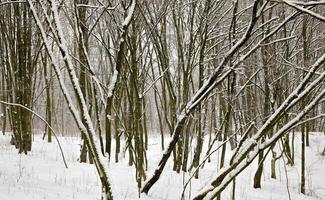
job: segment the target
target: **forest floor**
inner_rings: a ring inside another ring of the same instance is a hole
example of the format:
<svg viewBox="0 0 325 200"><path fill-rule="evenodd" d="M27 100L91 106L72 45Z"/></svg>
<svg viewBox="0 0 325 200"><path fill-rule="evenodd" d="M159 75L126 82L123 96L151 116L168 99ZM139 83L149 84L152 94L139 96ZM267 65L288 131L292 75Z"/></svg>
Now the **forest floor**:
<svg viewBox="0 0 325 200"><path fill-rule="evenodd" d="M9 144L10 138L8 133L4 137L1 133L0 138L0 200L71 200L75 199L82 200L93 200L100 199L100 183L94 166L78 162L80 143L79 138L65 137L60 139L69 168L65 168L56 142L49 144L38 135L35 135L32 152L27 155L17 153L16 149ZM310 147L306 147L306 177L307 195L299 195L300 159L300 134L295 134L295 158L296 164L292 167L285 164L285 160L279 159L277 163L277 179L270 179L270 155L266 160L262 180L262 189L252 189L252 178L257 166L256 160L238 176L236 188L236 200L308 200L325 199L325 157L320 154L325 145L325 134L313 133L310 137ZM134 167L128 167L128 154L121 152L120 157L121 162L117 163L111 161L109 165L110 175L115 200L139 200ZM172 163L170 160L158 183L151 189L148 196L142 194L140 199L149 200L179 200L184 184L189 177L189 173L178 173L171 171ZM216 171L217 162L207 163L201 171L199 179L193 179L187 190L185 198L189 199L206 184ZM149 149L147 153L149 168L148 176L160 160L161 150L159 136L149 138ZM222 200L230 200L231 186L222 193ZM218 153L214 154L211 160L218 160ZM229 150L226 155L232 155Z"/></svg>

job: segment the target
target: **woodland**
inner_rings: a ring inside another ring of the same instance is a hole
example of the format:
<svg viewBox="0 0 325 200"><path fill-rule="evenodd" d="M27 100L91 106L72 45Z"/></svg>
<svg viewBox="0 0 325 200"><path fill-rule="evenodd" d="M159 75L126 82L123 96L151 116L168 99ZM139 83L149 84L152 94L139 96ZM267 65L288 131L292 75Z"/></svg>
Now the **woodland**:
<svg viewBox="0 0 325 200"><path fill-rule="evenodd" d="M250 187L262 188L265 166L270 165L270 178L278 179L277 163L284 159L287 168L299 165L299 194L308 195L306 183L306 152L311 145L310 138L318 134L321 139L325 139L325 0L306 1L302 0L204 0L200 1L158 0L0 0L0 128L3 136L10 137L10 144L18 155L27 156L33 152L34 137L40 137L48 143L54 143L60 147L60 160L67 166L64 149L60 145L60 139L67 137L77 137L80 142L79 158L75 162L85 163L95 169L100 183L100 199L105 200L117 199L110 176L114 172L109 164L126 161L128 166L134 169L135 187L140 198L147 196L164 175L166 168L176 174L186 173L191 175L190 180L201 179L201 172L210 162L214 163L214 175L203 181L204 185L189 198L180 191L176 199L223 199L224 189L231 188L231 200L240 199L236 193L236 178L248 167L257 162ZM155 136L159 150L154 165L146 154L152 147L150 142ZM318 152L319 157L325 157L325 142ZM300 139L296 145L296 134Z"/></svg>

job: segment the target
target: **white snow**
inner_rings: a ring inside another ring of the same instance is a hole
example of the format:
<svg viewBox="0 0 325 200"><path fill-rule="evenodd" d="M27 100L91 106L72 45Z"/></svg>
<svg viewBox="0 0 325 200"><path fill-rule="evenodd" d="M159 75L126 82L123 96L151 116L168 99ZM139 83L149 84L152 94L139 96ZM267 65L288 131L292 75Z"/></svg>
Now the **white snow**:
<svg viewBox="0 0 325 200"><path fill-rule="evenodd" d="M128 25L131 21L133 14L135 10L136 2L136 0L132 0L132 2L129 9L128 8L128 13L122 24L122 26L128 26Z"/></svg>
<svg viewBox="0 0 325 200"><path fill-rule="evenodd" d="M114 72L111 79L108 89L108 97L112 97L113 95L113 91L115 87L118 77L118 73L119 74L117 70L115 69L114 68Z"/></svg>
<svg viewBox="0 0 325 200"><path fill-rule="evenodd" d="M4 136L0 134L0 200L7 200L55 200L61 199L66 200L93 200L100 199L101 188L95 166L78 162L81 140L72 137L60 138L69 168L64 167L57 144L42 141L41 136L35 135L32 152L27 155L17 153L16 149L9 144L10 138L9 133ZM307 196L299 194L300 160L300 134L295 134L295 159L296 165L292 167L286 166L288 172L291 200L308 200L325 199L325 156L319 155L325 145L325 134L310 134L310 147L306 147L306 176ZM270 179L270 156L265 162L261 189L252 189L252 179L257 165L256 160L237 177L236 200L285 200L289 199L286 187L286 179L283 158L277 161L277 179ZM134 200L139 199L135 179L135 172L134 167L128 167L128 155L122 153L120 157L121 163L111 162L109 166L110 179L115 199L120 200ZM183 173L178 174L172 171L172 164L170 160L159 181L153 186L148 196L141 195L142 200L179 200L182 192L183 186L191 174ZM216 170L217 162L214 161L205 165L204 169L200 171L200 180L193 179L189 186L192 197L204 187ZM149 175L157 164L162 153L158 136L150 137L148 154L149 162ZM230 199L231 185L222 194L222 199ZM188 189L184 198L190 199ZM227 151L227 159L230 160L231 152ZM213 155L212 160L217 160L218 155ZM275 149L280 152L278 144Z"/></svg>

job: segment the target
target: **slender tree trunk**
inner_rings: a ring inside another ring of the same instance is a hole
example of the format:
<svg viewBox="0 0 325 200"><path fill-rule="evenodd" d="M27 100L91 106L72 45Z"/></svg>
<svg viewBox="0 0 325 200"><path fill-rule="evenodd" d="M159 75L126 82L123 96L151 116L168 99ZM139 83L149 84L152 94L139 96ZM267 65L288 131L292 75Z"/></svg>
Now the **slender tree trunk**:
<svg viewBox="0 0 325 200"><path fill-rule="evenodd" d="M303 195L304 194L306 193L305 186L305 147L306 135L306 130L305 125L302 125L301 128L301 168L300 185L300 191Z"/></svg>

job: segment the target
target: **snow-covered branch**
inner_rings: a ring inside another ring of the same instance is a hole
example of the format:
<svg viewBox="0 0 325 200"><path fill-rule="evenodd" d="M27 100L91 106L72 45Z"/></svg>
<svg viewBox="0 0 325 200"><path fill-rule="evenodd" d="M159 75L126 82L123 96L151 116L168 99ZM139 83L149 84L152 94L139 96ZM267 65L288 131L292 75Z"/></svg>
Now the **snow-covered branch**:
<svg viewBox="0 0 325 200"><path fill-rule="evenodd" d="M163 154L158 166L151 177L147 179L141 191L147 193L159 178L170 156L172 151L175 147L176 144L179 139L181 132L188 117L202 100L206 98L211 91L215 88L218 83L220 83L230 74L231 70L226 70L228 62L232 57L245 43L250 37L258 18L258 8L259 0L255 0L253 4L251 18L248 26L247 27L246 31L240 39L226 54L220 63L215 69L213 73L208 80L204 82L201 88L194 94L193 98L189 101L184 109L179 116L172 135L172 139L168 146L166 150Z"/></svg>
<svg viewBox="0 0 325 200"><path fill-rule="evenodd" d="M100 146L95 142L96 134L89 113L86 102L81 90L77 76L66 46L66 42L64 38L63 31L59 17L58 12L58 3L54 0L52 1L51 8L52 13L56 30L57 31L52 34L56 34L61 55L66 67L67 67L69 76L73 85L74 92L80 104L82 115L84 119L85 125L82 121L81 116L74 103L73 102L69 92L64 81L63 76L57 63L52 49L50 45L42 23L39 18L38 14L32 2L28 0L29 5L37 25L41 33L46 49L51 61L53 67L58 78L61 89L68 104L71 112L81 132L86 138L87 144L94 159L97 170L101 180L103 189L102 193L102 197L108 200L114 199L113 198L109 181L109 177L105 159L100 152Z"/></svg>
<svg viewBox="0 0 325 200"><path fill-rule="evenodd" d="M300 6L295 3L291 1L283 0L284 3L304 13L308 14L313 17L319 19L317 20L322 20L320 21L325 22L325 17L321 15L310 10ZM315 5L319 5L317 4L312 4Z"/></svg>
<svg viewBox="0 0 325 200"><path fill-rule="evenodd" d="M108 87L108 98L112 98L116 85L121 68L122 63L121 63L123 56L123 48L126 42L125 39L127 31L126 31L128 28L134 15L136 3L136 0L132 0L131 4L127 11L127 15L122 23L121 33L119 45L117 55L116 62L112 77Z"/></svg>

